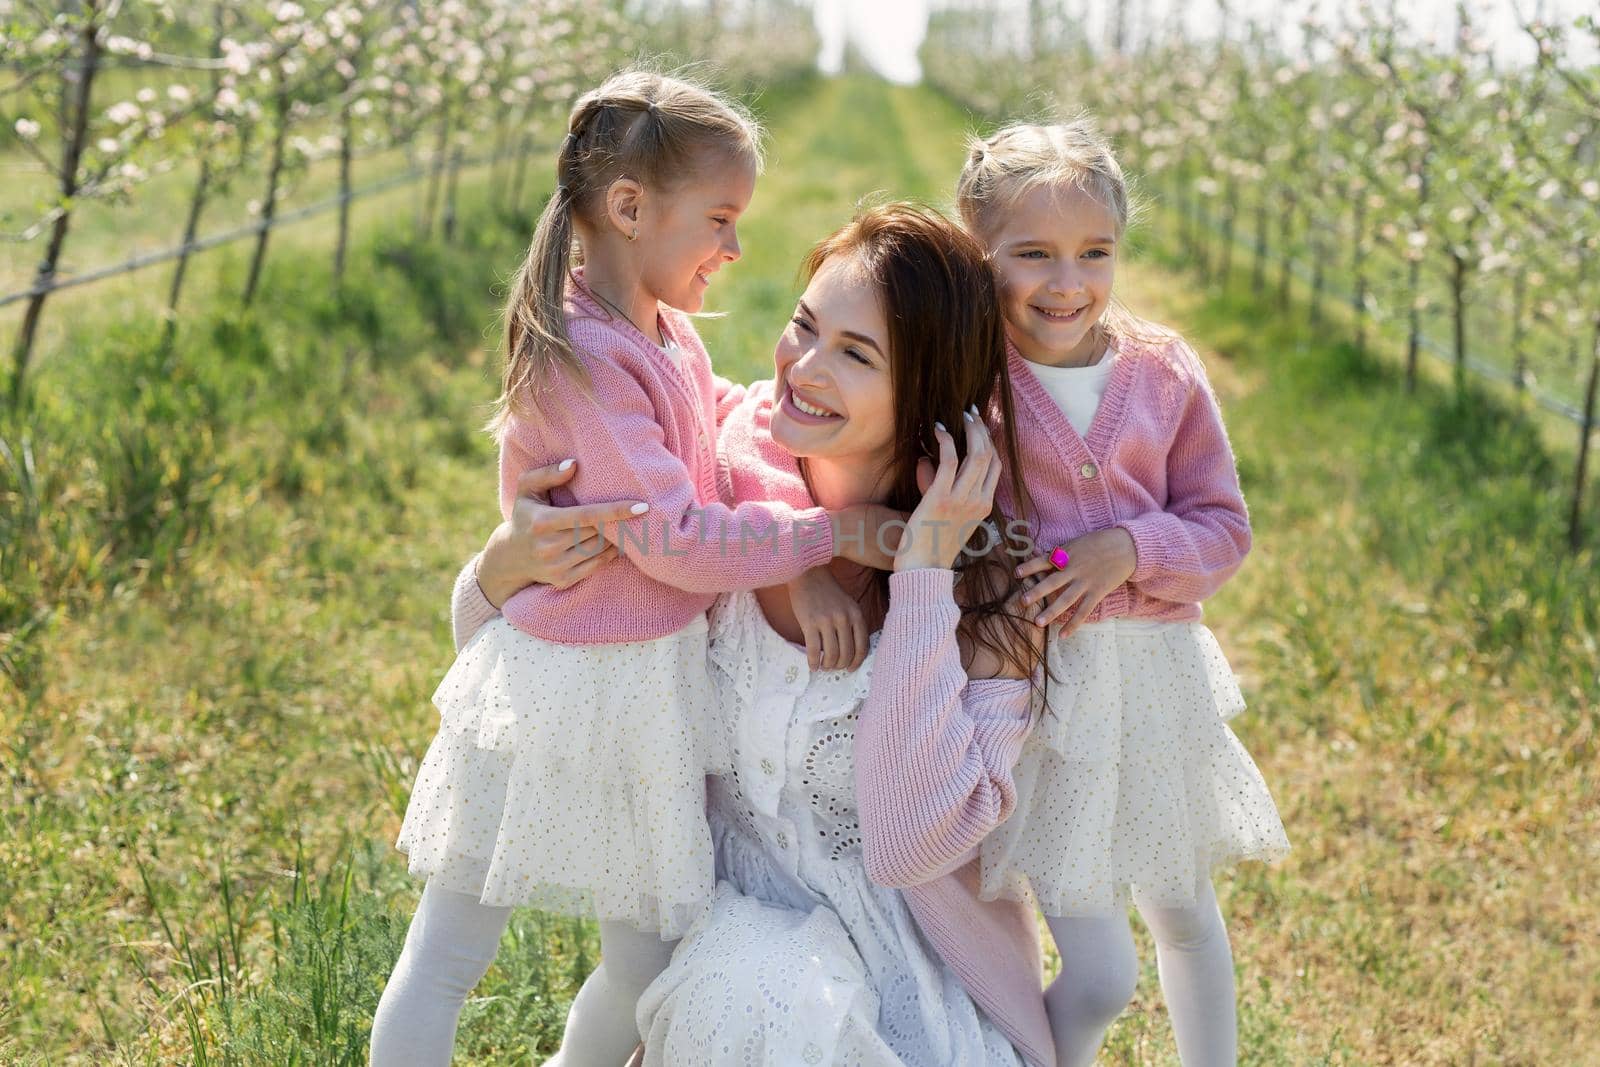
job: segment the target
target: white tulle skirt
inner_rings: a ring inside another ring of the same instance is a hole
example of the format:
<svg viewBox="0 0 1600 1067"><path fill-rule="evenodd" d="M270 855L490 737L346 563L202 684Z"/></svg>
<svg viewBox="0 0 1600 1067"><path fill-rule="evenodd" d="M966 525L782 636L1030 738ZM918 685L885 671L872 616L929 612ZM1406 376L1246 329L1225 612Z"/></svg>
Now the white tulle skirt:
<svg viewBox="0 0 1600 1067"><path fill-rule="evenodd" d="M707 622L702 615L674 635L647 642L578 646L540 640L498 618L485 625L464 648L433 696L442 720L418 773L396 847L408 854L410 871L493 905L529 904L547 910L625 922L669 938L681 935L709 905L715 884L713 851L705 813L705 775L720 768L709 720L715 702L707 671Z"/></svg>
<svg viewBox="0 0 1600 1067"><path fill-rule="evenodd" d="M1047 705L1015 768L1018 808L982 843L982 896L1024 899L1030 890L1046 915L1106 914L1127 908L1133 888L1150 905L1180 907L1194 905L1200 885L1217 867L1242 859L1274 860L1288 852L1289 844L1271 794L1254 763L1226 722L1246 707L1239 686L1213 634L1202 623L1117 619L1084 625L1064 640L1053 630L1047 654L1052 672Z"/></svg>

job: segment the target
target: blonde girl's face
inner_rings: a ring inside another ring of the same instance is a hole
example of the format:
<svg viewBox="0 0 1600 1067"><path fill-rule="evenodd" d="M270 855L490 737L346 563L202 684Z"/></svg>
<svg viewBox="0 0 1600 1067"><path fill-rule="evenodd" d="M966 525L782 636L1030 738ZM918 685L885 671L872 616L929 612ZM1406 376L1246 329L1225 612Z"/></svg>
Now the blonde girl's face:
<svg viewBox="0 0 1600 1067"><path fill-rule="evenodd" d="M996 220L985 240L997 273L1008 336L1028 361L1051 366L1086 365L1095 358L1100 332L1094 329L1110 305L1115 264L1117 221L1112 211L1089 193L1072 186L1046 185L1030 189Z"/></svg>
<svg viewBox="0 0 1600 1067"><path fill-rule="evenodd" d="M755 166L742 160L717 160L706 165L693 177L654 195L647 192L640 205L638 242L641 255L641 284L657 301L689 313L702 311L706 293L717 270L741 257L736 225L752 199L756 178Z"/></svg>
<svg viewBox="0 0 1600 1067"><path fill-rule="evenodd" d="M879 300L878 289L847 252L827 258L808 284L774 353L776 399L770 428L774 442L795 456L836 459L857 457L870 467L886 462L895 430L893 377L891 373L887 320Z"/></svg>

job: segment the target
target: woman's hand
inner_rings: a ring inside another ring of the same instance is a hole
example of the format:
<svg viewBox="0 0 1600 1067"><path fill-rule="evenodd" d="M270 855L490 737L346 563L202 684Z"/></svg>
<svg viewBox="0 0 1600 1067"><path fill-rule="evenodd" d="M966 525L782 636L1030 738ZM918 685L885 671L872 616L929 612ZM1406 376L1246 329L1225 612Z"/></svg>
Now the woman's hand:
<svg viewBox="0 0 1600 1067"><path fill-rule="evenodd" d="M793 611L804 637L811 669L854 671L862 665L870 647L864 614L858 601L849 595L826 567L816 567L786 585Z"/></svg>
<svg viewBox="0 0 1600 1067"><path fill-rule="evenodd" d="M951 568L976 527L987 519L992 511L994 494L1002 467L986 426L974 407L964 414L967 439L967 456L958 462L952 435L939 423L934 430L940 451L937 467L928 459L919 460L917 478L924 496L910 518L895 557L894 570L899 571L918 568Z"/></svg>
<svg viewBox="0 0 1600 1067"><path fill-rule="evenodd" d="M1063 638L1076 630L1105 596L1128 580L1137 564L1133 539L1124 529L1117 527L1087 534L1062 545L1069 557L1067 566L1058 570L1047 556L1036 557L1017 568L1017 576L1024 578L1045 575L1032 584L1023 598L1023 604L1030 608L1048 599L1049 603L1035 616L1034 622L1041 627L1047 626L1077 604L1077 609L1059 631Z"/></svg>
<svg viewBox="0 0 1600 1067"><path fill-rule="evenodd" d="M544 495L553 487L569 481L577 468L573 459L561 463L530 470L520 476L511 518L501 523L490 536L479 559L476 574L482 593L498 609L515 593L532 584L543 584L563 589L575 584L618 555L616 548L601 537L600 525L636 518L632 509L639 502L627 501L565 507L549 506Z"/></svg>

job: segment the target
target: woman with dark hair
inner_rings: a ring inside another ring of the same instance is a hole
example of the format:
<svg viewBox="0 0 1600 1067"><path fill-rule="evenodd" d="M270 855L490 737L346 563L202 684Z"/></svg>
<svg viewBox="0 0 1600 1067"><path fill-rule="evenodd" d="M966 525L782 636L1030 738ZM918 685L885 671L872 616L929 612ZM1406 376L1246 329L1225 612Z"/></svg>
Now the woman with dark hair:
<svg viewBox="0 0 1600 1067"><path fill-rule="evenodd" d="M871 653L858 671L817 670L808 663L788 586L726 596L712 610L711 668L731 771L710 781L707 805L717 857L717 897L637 1004L646 1064L1051 1064L1054 1057L1040 991L1040 948L1033 913L1022 903L977 900L976 846L1016 803L1010 771L1032 723L1033 689L1042 684L1038 636L1014 608L1014 565L1030 553L992 501L1001 476L1025 503L1016 464L997 452L986 425L1010 417L1001 313L983 251L964 231L932 211L892 204L864 212L818 246L806 261L806 288L774 354L774 380L754 384L724 420L718 447L726 497L822 505L881 504L910 513L889 574L836 559L827 569L865 618ZM546 548L524 527L501 530L458 581L455 614L460 640L544 563L542 577L568 581L574 567L599 568Z"/></svg>

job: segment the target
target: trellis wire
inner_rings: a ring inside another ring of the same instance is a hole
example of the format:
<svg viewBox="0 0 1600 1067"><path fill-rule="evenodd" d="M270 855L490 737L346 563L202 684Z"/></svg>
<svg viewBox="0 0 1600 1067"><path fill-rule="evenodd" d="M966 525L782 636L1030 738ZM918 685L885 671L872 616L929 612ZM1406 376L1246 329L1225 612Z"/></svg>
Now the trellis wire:
<svg viewBox="0 0 1600 1067"><path fill-rule="evenodd" d="M132 257L122 262L65 277L54 276L45 284L39 284L0 297L0 308L38 295L80 286L118 276L171 260L190 252L204 251L335 209L345 202L357 200L429 176L435 167L430 163L350 190L279 215L272 219L252 223L182 244ZM455 165L462 169L474 168L497 161L501 156L489 156L464 158Z"/></svg>

